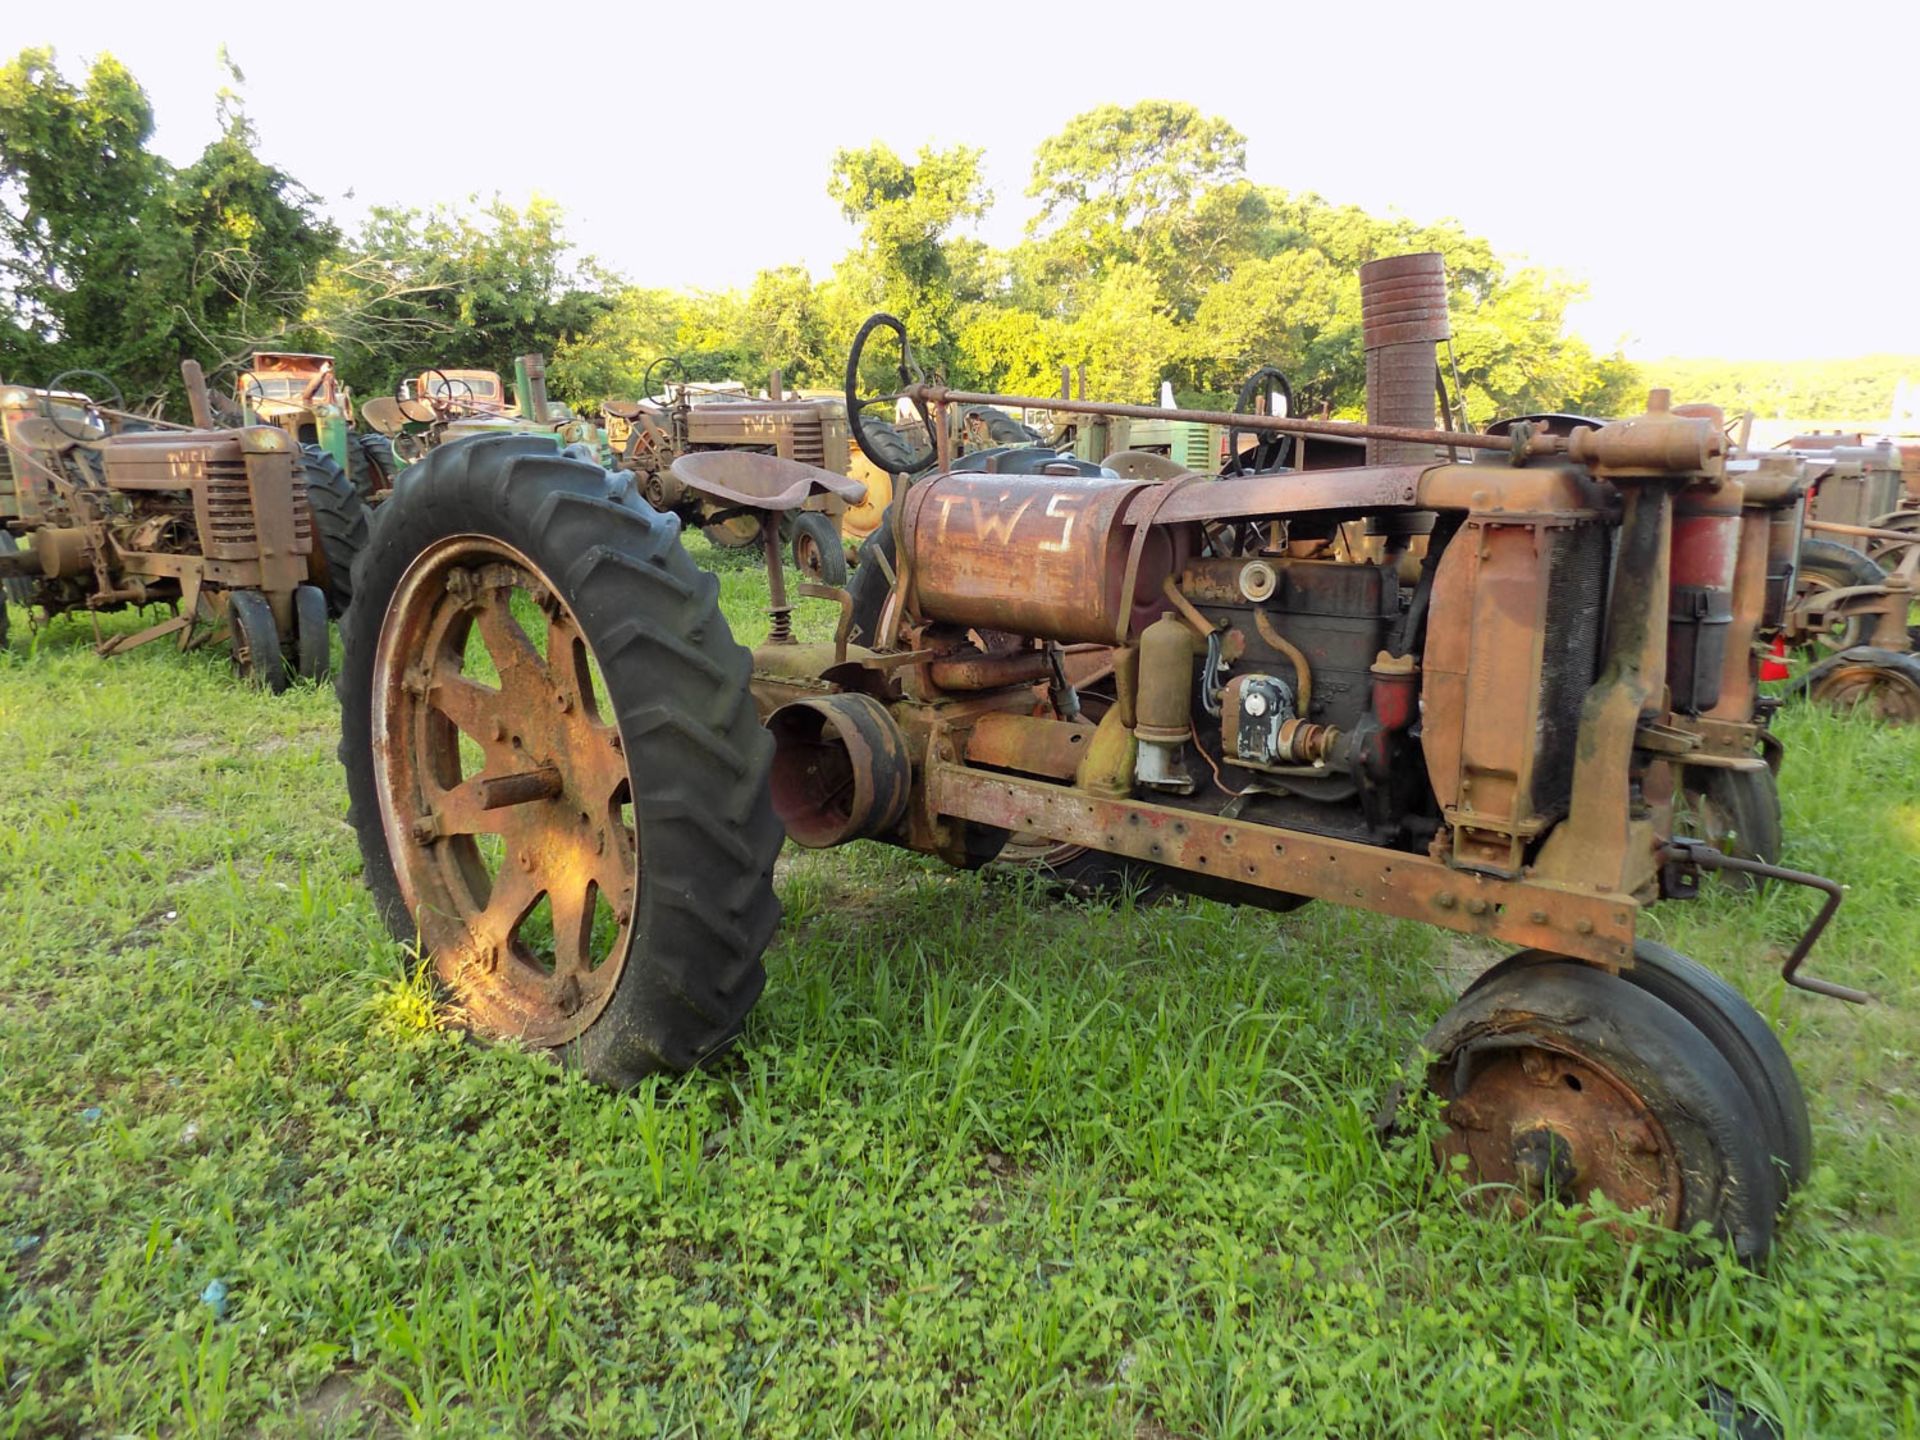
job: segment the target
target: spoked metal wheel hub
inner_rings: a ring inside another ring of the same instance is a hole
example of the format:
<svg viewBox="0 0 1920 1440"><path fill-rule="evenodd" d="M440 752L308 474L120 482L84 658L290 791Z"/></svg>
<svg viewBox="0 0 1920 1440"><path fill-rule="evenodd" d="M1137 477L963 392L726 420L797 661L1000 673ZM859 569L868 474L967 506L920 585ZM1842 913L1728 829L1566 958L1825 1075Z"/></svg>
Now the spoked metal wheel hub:
<svg viewBox="0 0 1920 1440"><path fill-rule="evenodd" d="M473 1023L542 1046L561 1045L587 1028L610 999L624 965L640 872L628 765L591 649L576 619L545 575L521 552L491 537L468 535L445 539L419 555L402 579L382 624L373 675L374 756L384 829L399 886L442 979L459 994Z"/></svg>
<svg viewBox="0 0 1920 1440"><path fill-rule="evenodd" d="M1625 1210L1648 1210L1659 1225L1674 1226L1680 1215L1684 1192L1680 1159L1651 1107L1626 1081L1592 1057L1545 1045L1540 1037L1528 1037L1517 1046L1482 1055L1464 1089L1454 1092L1445 1110L1451 1129L1439 1145L1441 1156L1466 1155L1477 1181L1512 1187L1510 1206L1520 1215L1550 1196L1576 1204L1598 1191Z"/></svg>

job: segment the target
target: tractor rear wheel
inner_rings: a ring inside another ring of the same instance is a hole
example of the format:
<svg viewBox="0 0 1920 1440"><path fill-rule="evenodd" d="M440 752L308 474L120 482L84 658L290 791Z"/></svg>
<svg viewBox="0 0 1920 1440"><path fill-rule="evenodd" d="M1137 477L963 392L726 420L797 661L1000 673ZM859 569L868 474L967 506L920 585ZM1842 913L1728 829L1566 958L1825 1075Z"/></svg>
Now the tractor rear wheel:
<svg viewBox="0 0 1920 1440"><path fill-rule="evenodd" d="M543 437L509 435L458 441L435 450L382 507L344 630L341 754L368 884L394 937L418 942L472 1028L555 1052L591 1078L615 1086L705 1062L735 1039L765 980L760 957L779 919L770 875L783 839L767 786L772 746L752 704L749 653L734 643L718 604L719 583L681 548L678 523L633 496L627 478L557 454Z"/></svg>
<svg viewBox="0 0 1920 1440"><path fill-rule="evenodd" d="M1862 647L1825 660L1806 676L1806 689L1810 700L1833 709L1868 714L1888 724L1920 724L1920 655Z"/></svg>
<svg viewBox="0 0 1920 1440"><path fill-rule="evenodd" d="M827 515L807 510L795 516L791 544L792 559L797 570L810 582L830 586L843 586L847 583L848 571L844 544L838 530Z"/></svg>
<svg viewBox="0 0 1920 1440"><path fill-rule="evenodd" d="M375 496L391 489L401 469L391 439L377 432L364 433L348 430L348 453L352 486L363 501L371 502Z"/></svg>
<svg viewBox="0 0 1920 1440"><path fill-rule="evenodd" d="M301 678L318 682L327 678L331 667L331 641L326 598L318 588L312 585L300 585L294 592L296 657L298 673Z"/></svg>
<svg viewBox="0 0 1920 1440"><path fill-rule="evenodd" d="M278 694L284 692L290 680L272 609L264 595L256 590L229 591L226 597L232 664L239 677L248 685Z"/></svg>
<svg viewBox="0 0 1920 1440"><path fill-rule="evenodd" d="M353 565L369 540L369 508L329 452L317 446L303 446L302 453L308 501L313 522L314 546L309 558L309 575L324 594L330 614L343 614L353 597Z"/></svg>
<svg viewBox="0 0 1920 1440"><path fill-rule="evenodd" d="M1798 560L1799 577L1796 584L1802 593L1816 593L1836 589L1884 584L1887 576L1874 561L1861 552L1846 545L1819 539L1806 539L1801 542ZM1861 644L1866 636L1867 617L1855 615L1840 619L1815 635L1816 645L1830 651L1841 651Z"/></svg>
<svg viewBox="0 0 1920 1440"><path fill-rule="evenodd" d="M1767 1114L1720 1049L1674 1005L1627 979L1574 961L1549 959L1496 968L1441 1018L1422 1044L1434 1057L1426 1081L1443 1102L1448 1129L1436 1145L1443 1164L1464 1156L1467 1178L1483 1199L1523 1216L1550 1196L1579 1204L1598 1192L1623 1210L1648 1213L1655 1223L1687 1231L1702 1223L1746 1259L1760 1260L1771 1244L1780 1185L1770 1165Z"/></svg>

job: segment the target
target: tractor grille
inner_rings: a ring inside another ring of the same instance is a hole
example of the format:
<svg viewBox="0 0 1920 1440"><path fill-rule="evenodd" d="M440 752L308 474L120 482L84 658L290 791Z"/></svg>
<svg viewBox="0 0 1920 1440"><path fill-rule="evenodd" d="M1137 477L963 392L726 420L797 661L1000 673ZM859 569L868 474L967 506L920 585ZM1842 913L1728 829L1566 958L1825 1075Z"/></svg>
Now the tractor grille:
<svg viewBox="0 0 1920 1440"><path fill-rule="evenodd" d="M208 461L206 496L210 533L201 538L209 556L231 559L250 558L258 551L258 533L245 459L238 457ZM305 480L295 475L290 479L296 553L310 553L313 525Z"/></svg>
<svg viewBox="0 0 1920 1440"><path fill-rule="evenodd" d="M1570 796L1581 705L1598 672L1611 528L1595 524L1550 531L1547 574L1550 578L1545 621L1538 736L1533 786L1535 810L1548 816L1565 813Z"/></svg>
<svg viewBox="0 0 1920 1440"><path fill-rule="evenodd" d="M1212 474L1220 466L1212 452L1210 428L1205 425L1190 423L1181 425L1177 429L1174 459L1192 473L1204 475Z"/></svg>
<svg viewBox="0 0 1920 1440"><path fill-rule="evenodd" d="M821 418L817 411L807 415L795 415L793 423L793 457L796 461L821 468L826 468L826 455Z"/></svg>
<svg viewBox="0 0 1920 1440"><path fill-rule="evenodd" d="M257 536L245 463L242 458L211 460L207 464L207 510L211 532L202 539L209 552L232 551L248 552L257 546Z"/></svg>
<svg viewBox="0 0 1920 1440"><path fill-rule="evenodd" d="M14 473L10 447L5 441L3 436L0 436L0 495L11 496L15 491Z"/></svg>

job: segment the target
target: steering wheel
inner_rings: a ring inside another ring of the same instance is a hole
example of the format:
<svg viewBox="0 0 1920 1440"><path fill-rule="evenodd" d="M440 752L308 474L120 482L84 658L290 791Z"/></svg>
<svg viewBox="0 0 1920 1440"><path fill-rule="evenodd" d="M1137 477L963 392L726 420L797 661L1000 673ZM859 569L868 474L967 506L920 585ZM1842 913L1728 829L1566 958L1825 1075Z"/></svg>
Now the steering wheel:
<svg viewBox="0 0 1920 1440"><path fill-rule="evenodd" d="M124 413L126 406L124 394L110 377L99 371L88 369L71 369L57 375L44 389L41 399L42 412L64 438L80 443L89 443L98 437L86 432L77 434L67 428L54 406L54 395L66 389L64 382L77 378L84 377L103 382L104 388L112 393L113 404L106 408ZM89 411L97 411L101 407L93 397L98 387L90 387L82 393L87 394Z"/></svg>
<svg viewBox="0 0 1920 1440"><path fill-rule="evenodd" d="M1293 453L1295 437L1282 433L1255 431L1249 432L1231 426L1227 436L1228 457L1222 467L1222 475L1238 475L1267 472L1283 468ZM1275 366L1263 366L1248 377L1241 387L1235 406L1235 414L1273 413L1254 410L1255 401L1264 394L1270 398L1275 389L1284 397L1286 415L1291 414L1293 394L1289 379ZM1246 456L1242 456L1238 443L1239 436L1244 433L1255 434L1255 443Z"/></svg>
<svg viewBox="0 0 1920 1440"><path fill-rule="evenodd" d="M851 437L869 461L886 473L915 473L932 465L938 453L935 426L926 404L916 398L913 402L928 436L927 449L906 456L911 463L900 470L901 454L875 441L862 417L864 410L879 404L895 405L907 387L926 382L925 373L914 360L904 325L889 313L875 313L864 322L854 340L847 365L844 396ZM870 337L878 330L891 330L898 338L899 358L894 367L902 390L863 397L859 393L860 367Z"/></svg>
<svg viewBox="0 0 1920 1440"><path fill-rule="evenodd" d="M676 355L663 355L650 362L643 373L641 392L642 399L650 399L654 396L653 379L656 370L664 369L663 386L671 384L676 377L684 393L690 381L687 369L682 359Z"/></svg>
<svg viewBox="0 0 1920 1440"><path fill-rule="evenodd" d="M416 398L425 400L439 422L449 420L457 413L469 413L476 408L472 386L464 378L453 379L437 368L428 368L420 373L423 393ZM454 389L456 385L465 391L465 402L459 400ZM431 377L438 377L436 386Z"/></svg>

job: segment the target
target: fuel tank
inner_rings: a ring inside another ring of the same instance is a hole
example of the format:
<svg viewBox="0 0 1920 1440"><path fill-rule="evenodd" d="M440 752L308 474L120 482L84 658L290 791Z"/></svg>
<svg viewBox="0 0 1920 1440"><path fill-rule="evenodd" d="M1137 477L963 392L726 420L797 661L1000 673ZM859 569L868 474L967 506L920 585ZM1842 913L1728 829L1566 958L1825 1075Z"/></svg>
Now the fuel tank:
<svg viewBox="0 0 1920 1440"><path fill-rule="evenodd" d="M1125 626L1120 623L1135 529L1121 520L1129 499L1152 482L1088 477L948 474L924 480L907 492L903 521L904 552L909 558L902 578L910 609L927 619L965 627L1006 631L1068 643L1116 643L1143 629L1168 607L1161 588L1187 559L1193 544L1188 526L1154 527L1141 550Z"/></svg>

